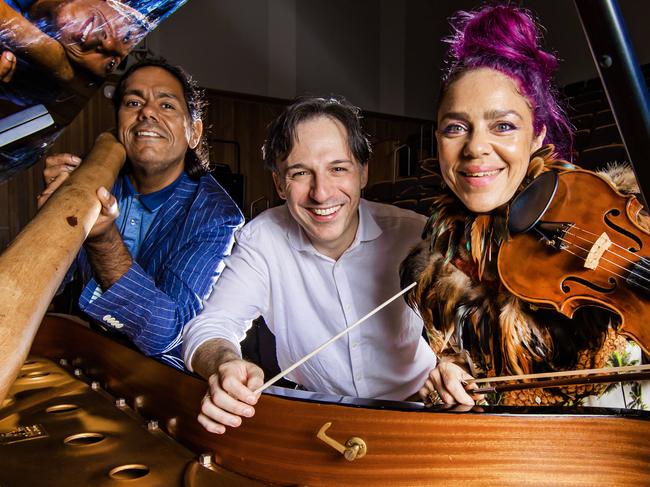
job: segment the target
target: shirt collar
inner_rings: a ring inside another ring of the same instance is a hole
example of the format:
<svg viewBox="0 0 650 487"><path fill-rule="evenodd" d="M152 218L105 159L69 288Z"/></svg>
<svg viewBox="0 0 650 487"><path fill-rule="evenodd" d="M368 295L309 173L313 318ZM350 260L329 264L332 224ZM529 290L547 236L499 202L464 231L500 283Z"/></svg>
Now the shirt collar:
<svg viewBox="0 0 650 487"><path fill-rule="evenodd" d="M382 230L374 218L370 210L368 202L360 198L359 209L359 224L355 238L353 242L346 252L358 246L360 242L371 241L377 238L382 234ZM313 253L317 253L307 235L297 221L292 217L285 204L287 216L289 220L288 239L293 248L299 251L308 251Z"/></svg>
<svg viewBox="0 0 650 487"><path fill-rule="evenodd" d="M164 188L155 192L144 195L137 193L128 174L125 180L124 192L126 197L136 197L138 200L148 211L153 212L160 208L171 196L176 188L180 183L188 178L187 173L183 172L174 182Z"/></svg>

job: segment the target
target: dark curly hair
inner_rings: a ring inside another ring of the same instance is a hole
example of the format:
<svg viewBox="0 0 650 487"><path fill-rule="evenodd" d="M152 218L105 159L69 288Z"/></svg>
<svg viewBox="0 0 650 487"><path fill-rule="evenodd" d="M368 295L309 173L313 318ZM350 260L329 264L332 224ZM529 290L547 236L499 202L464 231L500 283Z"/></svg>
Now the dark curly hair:
<svg viewBox="0 0 650 487"><path fill-rule="evenodd" d="M118 82L112 99L115 111L116 119L122 102L126 82L130 76L138 70L147 67L158 67L164 69L178 80L182 87L186 104L192 121L202 120L207 105L205 101L203 92L189 74L180 67L171 65L161 58L148 58L140 61L128 68ZM206 129L204 125L204 131L197 145L194 149L189 148L185 158L185 169L190 178L197 179L209 171L209 154L206 136Z"/></svg>
<svg viewBox="0 0 650 487"><path fill-rule="evenodd" d="M350 103L342 97L320 97L307 96L298 98L290 105L268 126L268 137L262 148L262 156L266 167L272 171L276 171L278 162L286 160L294 146L296 127L302 122L323 116L338 120L344 127L348 135L348 145L356 161L362 165L367 164L371 154L371 147L367 136L362 129L360 121L360 109Z"/></svg>

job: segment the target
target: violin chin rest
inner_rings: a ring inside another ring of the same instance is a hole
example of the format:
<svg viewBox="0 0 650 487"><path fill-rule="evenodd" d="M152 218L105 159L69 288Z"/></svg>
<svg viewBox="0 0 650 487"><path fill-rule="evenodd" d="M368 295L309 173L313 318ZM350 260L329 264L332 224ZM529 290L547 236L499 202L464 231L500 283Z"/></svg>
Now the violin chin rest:
<svg viewBox="0 0 650 487"><path fill-rule="evenodd" d="M537 224L549 207L558 188L558 174L554 171L548 171L543 173L532 181L527 187L514 198L510 206L508 222L508 229L511 235L527 232Z"/></svg>

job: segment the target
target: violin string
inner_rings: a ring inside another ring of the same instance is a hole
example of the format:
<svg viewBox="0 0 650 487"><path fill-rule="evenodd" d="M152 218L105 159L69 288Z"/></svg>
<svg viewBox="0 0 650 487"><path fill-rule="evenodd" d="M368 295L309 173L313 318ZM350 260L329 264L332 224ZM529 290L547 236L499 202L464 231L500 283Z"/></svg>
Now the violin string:
<svg viewBox="0 0 650 487"><path fill-rule="evenodd" d="M643 276L636 274L632 271L604 257L605 253L609 252L616 256L633 264L634 263L617 254L612 251L606 250L600 260L604 260L621 269L625 272L627 272L631 275L636 275L637 277L644 278ZM568 244L569 245L574 245L581 250L585 251L588 255L589 249L584 248L577 244L569 241L559 237L559 240ZM596 243L585 238L575 234L567 232L567 234L578 238L585 241L592 246ZM581 258L586 261L586 258ZM647 280L650 282L650 279L645 279Z"/></svg>
<svg viewBox="0 0 650 487"><path fill-rule="evenodd" d="M648 282L650 284L650 278L644 276L632 270L626 268L604 257L605 253L609 252L610 253L619 258L626 261L634 266L636 263L615 252L610 250L606 250L601 259L621 269L625 272L629 273L628 277L633 276ZM591 245L593 245L595 242L589 240L581 236L571 232L567 230L566 234L573 236L585 241ZM580 249L588 253L590 251L581 247L578 244L572 243L560 237L559 240L566 243L570 245L574 245ZM607 271L625 280L625 277L621 276L610 270L602 267ZM580 257L581 259L586 261L586 258Z"/></svg>
<svg viewBox="0 0 650 487"><path fill-rule="evenodd" d="M627 269L603 257L601 260L608 262L628 273L632 276L635 276L650 282L650 279L646 278L645 277ZM606 272L619 278L625 280L626 277L616 272L601 265L600 267ZM576 244L561 238L559 240L575 247L588 254L588 250ZM564 247L562 249L577 257L581 260L586 262L586 258L571 251ZM640 286L642 289L646 290L650 289Z"/></svg>
<svg viewBox="0 0 650 487"><path fill-rule="evenodd" d="M626 253L631 255L637 258L639 257L644 258L626 248L615 242L611 241L612 244L622 250ZM572 228L581 231L598 238L600 236L586 229L581 228L574 225ZM628 259L622 255L616 254L620 258L632 264L636 263L635 261ZM572 234L569 230L567 233L583 239L590 242L589 240L576 234Z"/></svg>
<svg viewBox="0 0 650 487"><path fill-rule="evenodd" d="M621 266L603 257L602 260L606 261L622 269L630 274L650 282L650 279L646 278L645 277L628 270ZM588 254L589 250L582 247L563 238L559 238L560 241L565 243L570 246L573 246ZM603 266L600 267L605 271L617 277L624 280L627 278L610 269L608 269ZM586 258L576 253L571 251L566 247L562 247L561 249L577 257L582 261L586 261ZM650 289L643 287L644 291Z"/></svg>
<svg viewBox="0 0 650 487"><path fill-rule="evenodd" d="M567 247L564 247L560 249L564 251L565 251L577 257L582 261L586 261L586 258L572 251ZM625 279L625 277L620 275L615 272L608 269L604 269L605 271L618 277L622 279ZM579 246L575 244L571 244L571 243L567 241L568 244L576 247L583 251L587 251L588 250L582 248ZM562 240L564 239L559 239Z"/></svg>

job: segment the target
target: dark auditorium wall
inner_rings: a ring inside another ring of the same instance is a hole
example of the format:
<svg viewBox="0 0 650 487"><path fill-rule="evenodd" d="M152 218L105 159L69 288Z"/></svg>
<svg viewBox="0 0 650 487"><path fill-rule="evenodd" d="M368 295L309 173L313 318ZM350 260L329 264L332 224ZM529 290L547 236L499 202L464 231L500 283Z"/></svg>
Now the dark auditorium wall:
<svg viewBox="0 0 650 487"><path fill-rule="evenodd" d="M303 93L341 93L366 110L428 119L432 118L444 46L439 39L448 33L447 19L455 10L472 8L483 3L478 0L191 0L167 22L151 35L148 41L150 48L187 67L203 85L211 88L287 99ZM523 0L518 2L536 12L547 29L546 41L563 59L558 78L561 85L597 76L572 0ZM643 0L618 0L641 64L650 62L650 47L646 26L650 13L650 2Z"/></svg>

